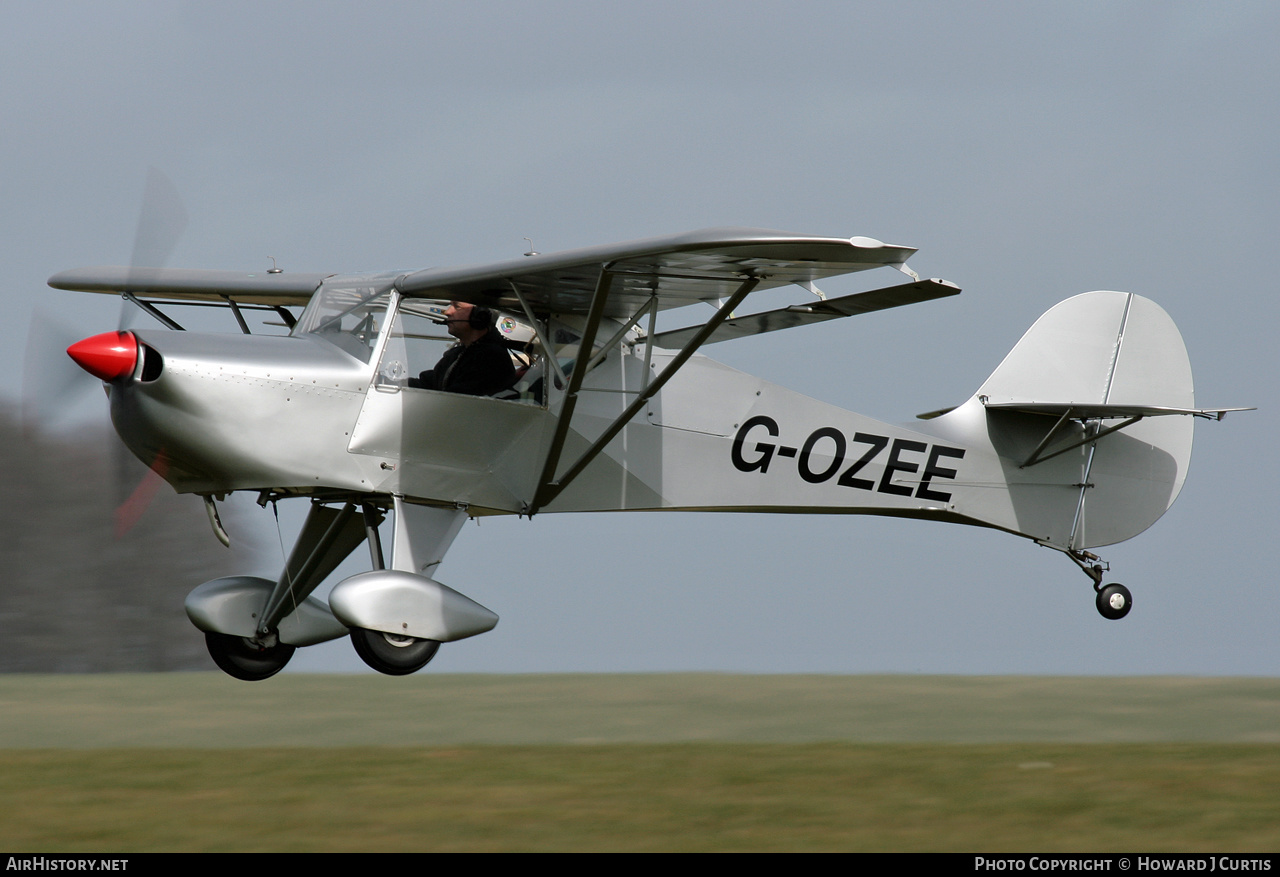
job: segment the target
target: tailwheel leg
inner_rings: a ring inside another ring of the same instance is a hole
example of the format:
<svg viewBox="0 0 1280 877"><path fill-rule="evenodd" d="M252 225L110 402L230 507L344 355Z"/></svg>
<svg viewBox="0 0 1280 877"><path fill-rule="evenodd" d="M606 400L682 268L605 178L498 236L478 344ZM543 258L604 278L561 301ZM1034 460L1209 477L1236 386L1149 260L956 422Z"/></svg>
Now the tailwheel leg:
<svg viewBox="0 0 1280 877"><path fill-rule="evenodd" d="M1128 614L1132 605L1132 594L1124 585L1116 583L1102 585L1103 574L1109 571L1109 565L1097 556L1087 551L1070 550L1066 553L1092 580L1096 594L1096 607L1103 617L1112 620L1119 620Z"/></svg>

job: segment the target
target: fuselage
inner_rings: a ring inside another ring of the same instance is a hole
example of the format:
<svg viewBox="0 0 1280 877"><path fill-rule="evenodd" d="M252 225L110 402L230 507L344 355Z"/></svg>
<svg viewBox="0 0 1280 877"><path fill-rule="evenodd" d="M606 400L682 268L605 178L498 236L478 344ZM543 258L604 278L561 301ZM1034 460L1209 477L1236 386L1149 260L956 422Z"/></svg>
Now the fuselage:
<svg viewBox="0 0 1280 877"><path fill-rule="evenodd" d="M110 383L113 422L131 451L157 468L178 492L217 495L239 490L326 497L401 497L411 502L468 509L471 515L528 513L533 506L566 392L543 355L537 390L504 398L474 397L408 387L407 356L392 297L348 330L313 319L314 330L281 337L158 331L136 333L142 353L132 375ZM1022 412L988 410L978 395L947 414L908 426L888 424L824 403L695 354L541 511L672 510L869 514L941 520L1000 528L1057 547L1083 547L1085 526L1105 512L1102 505L1086 516L1090 466L1099 466L1088 443L1028 466L1053 419ZM624 337L608 350L598 349L579 393L557 472L562 472L608 429L674 354ZM1145 469L1138 487L1154 494L1146 504L1162 512L1176 495L1177 471L1161 469L1164 457L1139 438L1116 434L1106 448L1121 469L1140 453ZM1129 516L1117 526L1140 530L1154 519L1148 511ZM557 372L568 371L577 348L570 344L560 347ZM1084 428L1069 423L1059 437L1063 442ZM1107 533L1133 534L1108 523Z"/></svg>
<svg viewBox="0 0 1280 877"><path fill-rule="evenodd" d="M125 442L143 462L166 461L161 471L178 492L219 495L238 490L326 496L345 494L396 495L431 504L463 504L476 514L521 513L529 506L561 401L553 389L548 405L459 395L379 383L374 362L365 362L319 336L267 337L157 331L137 333L145 356L159 356L164 365L152 379L117 382L111 389L112 419ZM944 419L927 424L929 431L886 424L812 399L697 355L545 511L692 510L880 514L999 524L982 486L1005 480L997 455L975 445ZM588 374L566 448L569 457L585 448L617 415L645 380L643 358L622 344ZM667 353L656 351L650 368L660 368ZM981 411L961 412L951 419L982 418Z"/></svg>

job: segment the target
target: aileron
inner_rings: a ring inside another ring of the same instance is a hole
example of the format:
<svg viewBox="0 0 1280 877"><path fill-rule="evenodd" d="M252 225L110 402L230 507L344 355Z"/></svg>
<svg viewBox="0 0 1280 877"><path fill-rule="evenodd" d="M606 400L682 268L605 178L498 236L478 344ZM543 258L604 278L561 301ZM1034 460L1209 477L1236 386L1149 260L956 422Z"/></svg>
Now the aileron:
<svg viewBox="0 0 1280 877"><path fill-rule="evenodd" d="M961 291L959 287L944 280L928 279L831 299L817 300L774 310L726 320L704 343L712 343L806 325L956 295ZM701 326L693 326L654 334L653 339L656 346L667 348L681 346L699 330Z"/></svg>

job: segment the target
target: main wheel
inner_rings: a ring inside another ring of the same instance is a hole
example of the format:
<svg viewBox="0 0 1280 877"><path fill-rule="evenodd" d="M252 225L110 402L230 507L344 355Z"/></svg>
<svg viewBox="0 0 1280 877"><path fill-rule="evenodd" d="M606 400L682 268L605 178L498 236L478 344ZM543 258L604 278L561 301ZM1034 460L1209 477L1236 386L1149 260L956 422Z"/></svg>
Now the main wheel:
<svg viewBox="0 0 1280 877"><path fill-rule="evenodd" d="M294 646L282 643L266 648L248 638L206 631L206 642L209 653L217 666L232 677L247 681L257 681L269 678L279 672L288 662L296 650Z"/></svg>
<svg viewBox="0 0 1280 877"><path fill-rule="evenodd" d="M381 673L398 676L411 674L419 670L432 660L440 646L439 642L360 628L352 628L350 634L353 645L358 654L367 665Z"/></svg>
<svg viewBox="0 0 1280 877"><path fill-rule="evenodd" d="M1129 613L1132 603L1132 597L1130 591L1122 584L1110 584L1101 588L1097 593L1096 604L1099 612L1105 618L1113 620L1121 619Z"/></svg>

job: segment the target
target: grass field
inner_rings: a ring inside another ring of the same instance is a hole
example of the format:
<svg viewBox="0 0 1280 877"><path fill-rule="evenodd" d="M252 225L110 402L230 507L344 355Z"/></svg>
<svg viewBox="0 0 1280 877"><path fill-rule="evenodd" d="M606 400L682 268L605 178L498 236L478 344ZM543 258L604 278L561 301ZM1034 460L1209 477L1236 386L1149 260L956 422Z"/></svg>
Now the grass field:
<svg viewBox="0 0 1280 877"><path fill-rule="evenodd" d="M1260 679L643 676L286 676L251 686L210 673L145 676L12 676L0 678L0 847L22 851L767 850L1111 851L1276 851L1280 845L1280 681Z"/></svg>

